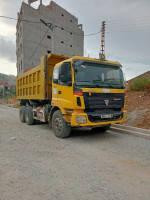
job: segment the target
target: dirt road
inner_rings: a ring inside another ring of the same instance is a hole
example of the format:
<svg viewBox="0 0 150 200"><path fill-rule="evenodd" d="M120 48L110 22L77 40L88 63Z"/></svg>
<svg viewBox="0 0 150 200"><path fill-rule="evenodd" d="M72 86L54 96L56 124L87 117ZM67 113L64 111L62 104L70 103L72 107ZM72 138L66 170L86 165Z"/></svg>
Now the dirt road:
<svg viewBox="0 0 150 200"><path fill-rule="evenodd" d="M0 104L0 199L3 200L85 200L150 200L150 140L140 138L129 135L122 135L108 130L107 133L87 131L79 131L73 132L70 138L66 139L59 139L54 136L47 124L41 124L30 126L20 123L18 116L18 110L13 108L3 107Z"/></svg>

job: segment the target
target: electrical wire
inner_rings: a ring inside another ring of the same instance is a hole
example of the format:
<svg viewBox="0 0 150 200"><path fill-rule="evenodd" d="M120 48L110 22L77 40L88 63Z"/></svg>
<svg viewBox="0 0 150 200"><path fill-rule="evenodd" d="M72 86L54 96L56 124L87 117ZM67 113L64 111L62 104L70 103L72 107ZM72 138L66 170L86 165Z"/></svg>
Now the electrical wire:
<svg viewBox="0 0 150 200"><path fill-rule="evenodd" d="M141 31L145 31L148 29L145 29L150 27L150 16L146 16L148 17L143 17L132 19L124 19L108 20L106 21L106 25L105 27L106 33L117 32L124 32ZM56 26L58 25L54 26L72 34L77 35L84 37L89 36L93 36L98 34L101 33L101 30L97 32L88 34L81 34L73 32L71 31L73 30L69 30L60 26ZM41 22L26 20L20 19L20 21L24 21L26 22L40 24ZM0 18L4 18L13 20L17 20L18 22L18 19L10 17L4 16L0 16ZM140 26L141 25L143 26Z"/></svg>
<svg viewBox="0 0 150 200"><path fill-rule="evenodd" d="M30 21L28 20L18 19L10 17L4 16L0 16L0 18L4 18L18 21L18 20L32 23L42 23L40 22Z"/></svg>
<svg viewBox="0 0 150 200"><path fill-rule="evenodd" d="M91 36L96 35L100 33L102 32L100 31L94 33L86 34L80 34L73 32L72 32L69 30L65 29L62 27L57 26L55 27L59 28L65 31L70 33L71 32L73 34L83 36ZM62 29L62 28L63 28L64 29Z"/></svg>
<svg viewBox="0 0 150 200"><path fill-rule="evenodd" d="M102 32L100 31L93 33L87 34L83 35L85 34L80 34L70 31L72 30L65 29L62 27L56 25L55 27L57 27L61 29L63 28L63 30L67 32L71 32L71 33L76 35L83 36L83 37L86 36L91 36L96 35ZM18 22L18 19L5 16L0 16L0 18L4 18L13 20L17 20ZM20 21L23 21L31 23L42 23L40 22L32 21L20 19Z"/></svg>
<svg viewBox="0 0 150 200"><path fill-rule="evenodd" d="M39 43L37 47L29 59L27 63L27 65L26 63L24 67L26 67L29 63L31 59L34 55L39 47L41 43L45 37L49 30L49 27L43 37Z"/></svg>
<svg viewBox="0 0 150 200"><path fill-rule="evenodd" d="M150 20L150 16L146 16L142 17L136 18L138 17L134 18L130 19L132 18L128 19L130 18L127 19L115 19L109 20L109 19L105 21L112 23L120 23L124 22L122 23L128 22L126 23L133 21L131 22L135 22L138 21L136 22L143 21L144 21L148 19L149 20Z"/></svg>

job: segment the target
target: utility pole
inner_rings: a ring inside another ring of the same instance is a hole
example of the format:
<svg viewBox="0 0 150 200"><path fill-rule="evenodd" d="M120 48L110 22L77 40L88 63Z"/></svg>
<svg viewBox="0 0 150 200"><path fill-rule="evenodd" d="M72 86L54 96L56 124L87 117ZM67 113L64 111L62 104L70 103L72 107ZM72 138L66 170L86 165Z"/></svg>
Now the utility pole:
<svg viewBox="0 0 150 200"><path fill-rule="evenodd" d="M41 22L48 27L49 27L49 28L52 32L52 53L54 53L54 31L55 27L56 27L58 26L51 24L53 23L46 23L44 20L40 19Z"/></svg>
<svg viewBox="0 0 150 200"><path fill-rule="evenodd" d="M3 100L5 96L5 86L4 75L2 76L4 77L0 76L2 79L3 77Z"/></svg>
<svg viewBox="0 0 150 200"><path fill-rule="evenodd" d="M106 60L105 55L105 21L102 21L101 30L101 48L99 56L99 59L104 60Z"/></svg>

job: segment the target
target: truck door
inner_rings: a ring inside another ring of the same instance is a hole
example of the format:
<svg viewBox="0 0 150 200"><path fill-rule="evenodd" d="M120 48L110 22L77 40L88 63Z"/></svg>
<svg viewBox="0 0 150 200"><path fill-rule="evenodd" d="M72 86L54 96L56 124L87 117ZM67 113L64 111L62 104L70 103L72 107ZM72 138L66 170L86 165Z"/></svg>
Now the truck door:
<svg viewBox="0 0 150 200"><path fill-rule="evenodd" d="M69 62L64 62L60 67L56 68L55 68L54 72L53 85L53 97L57 99L57 103L61 105L63 108L68 109L73 109L73 95L72 78L72 72L71 63Z"/></svg>

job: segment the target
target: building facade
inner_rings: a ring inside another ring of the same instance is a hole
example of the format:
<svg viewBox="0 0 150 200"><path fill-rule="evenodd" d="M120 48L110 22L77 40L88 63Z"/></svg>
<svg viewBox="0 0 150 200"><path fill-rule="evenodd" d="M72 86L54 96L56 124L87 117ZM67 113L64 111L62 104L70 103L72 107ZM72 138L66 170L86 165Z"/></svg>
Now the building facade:
<svg viewBox="0 0 150 200"><path fill-rule="evenodd" d="M78 19L67 11L54 2L52 0L48 6L43 5L41 0L38 9L33 8L30 4L27 4L23 2L20 11L18 14L18 20L16 28L17 29L16 34L16 44L17 66L17 74L19 75L36 66L40 64L40 58L44 55L49 53L53 53L66 56L71 57L75 55L83 56L84 37L84 33L82 29L82 25L78 23ZM53 31L48 28L47 26L40 22L40 19L44 20L47 23L52 23Z"/></svg>

